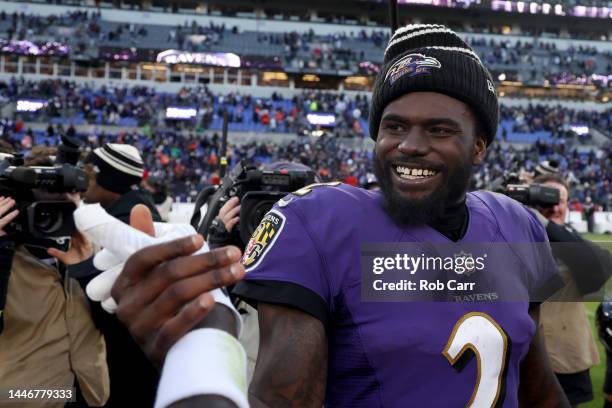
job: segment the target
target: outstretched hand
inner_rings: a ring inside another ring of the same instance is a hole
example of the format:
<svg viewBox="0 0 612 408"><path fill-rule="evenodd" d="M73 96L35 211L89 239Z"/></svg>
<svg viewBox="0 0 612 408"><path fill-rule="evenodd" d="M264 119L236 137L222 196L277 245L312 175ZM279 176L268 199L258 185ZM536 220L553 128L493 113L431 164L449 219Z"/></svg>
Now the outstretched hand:
<svg viewBox="0 0 612 408"><path fill-rule="evenodd" d="M244 277L245 269L240 263L241 252L237 247L224 247L205 253L191 256L205 244L201 235L195 235L168 242L147 247L133 254L127 261L123 270L115 282L111 293L118 305L117 316L128 328L132 336L154 363L161 366L168 350L176 341L193 328L213 309L214 301L210 291L234 284ZM131 226L149 234L155 233L150 211L144 206L136 206L132 211L130 219Z"/></svg>

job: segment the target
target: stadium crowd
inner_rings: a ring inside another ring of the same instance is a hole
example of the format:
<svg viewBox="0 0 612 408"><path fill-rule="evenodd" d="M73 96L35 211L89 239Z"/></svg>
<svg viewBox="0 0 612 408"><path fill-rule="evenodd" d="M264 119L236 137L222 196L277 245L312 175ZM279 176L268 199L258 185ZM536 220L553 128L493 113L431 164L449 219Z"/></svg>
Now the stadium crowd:
<svg viewBox="0 0 612 408"><path fill-rule="evenodd" d="M165 120L165 108L169 106L183 106L198 107L197 125L208 130L213 123L215 117L219 118L227 110L230 124L250 124L253 130L279 132L301 133L310 127L307 118L307 113L320 112L333 112L336 116L335 135L343 137L354 137L367 136L367 118L369 114L369 103L365 96L350 97L346 95L313 91L305 92L290 99L284 99L274 92L270 98L259 98L238 93L215 95L207 87L185 88L174 94L157 92L153 88L104 86L97 90L61 80L47 80L36 82L13 79L8 82L0 82L0 101L15 101L19 99L38 99L47 100L47 106L38 113L21 113L23 120L38 121L51 121L59 118L64 123L73 123L75 118L81 118L83 123L117 125L147 125L154 128L163 125L178 125L177 121L170 123ZM575 110L559 106L547 106L509 107L501 105L501 121L512 121L514 132L536 132L542 130L550 131L554 138L572 136L568 129L569 125L584 125L597 128L608 134L612 134L612 110L600 112ZM218 121L214 123L218 130ZM504 129L502 136L508 132Z"/></svg>
<svg viewBox="0 0 612 408"><path fill-rule="evenodd" d="M165 123L165 108L169 106L195 106L199 108L198 124L205 128L209 127L215 115L220 116L227 109L230 123L237 124L243 123L258 124L268 131L290 132L297 133L309 126L305 115L311 112L334 112L337 116L336 128L343 136L364 135L364 120L368 115L368 102L366 98L358 95L354 99L344 95L316 92L308 92L287 100L274 93L267 99L234 93L223 96L213 94L205 87L185 88L175 94L156 92L153 88L104 86L95 91L91 88L79 86L72 82L57 80L48 80L37 82L18 80L12 80L8 82L0 82L0 101L15 101L19 99L42 99L47 101L46 107L40 112L22 114L25 120L46 121L60 118L69 124L74 118L82 119L83 123L118 125L148 125L154 127ZM127 121L121 119L132 119Z"/></svg>
<svg viewBox="0 0 612 408"><path fill-rule="evenodd" d="M103 45L127 49L131 47L157 48L161 47L174 48L193 52L212 51L236 52L244 57L251 57L234 42L224 42L224 36L229 33L248 40L256 33L240 32L238 25L228 26L224 23L201 25L194 20L172 27L161 27L143 24L103 22L99 11L78 11L44 17L28 14L8 13L1 11L0 16L0 32L5 31L7 41L15 40L19 41L46 36L48 40L72 45L75 54L86 54L93 58L113 54L105 51L97 52L98 47ZM610 52L598 52L594 47L578 46L561 51L551 42L541 38L535 38L531 41L519 41L469 38L469 33L480 33L480 28L470 26L464 34L489 68L495 73L502 72L509 80L548 82L552 84L587 84L607 89L609 80L606 73L611 72L612 61ZM293 32L278 33L256 32L257 43L283 47L284 66L296 69L310 68L331 70L352 69L360 63L367 62L379 64L382 49L388 40L388 34L384 31L373 31L369 33L364 30L339 32L332 35L317 35L313 29L303 33ZM146 41L148 37L161 29L167 33L164 39L153 37ZM275 52L271 48L268 56L273 57ZM535 65L539 66L538 70L531 69Z"/></svg>
<svg viewBox="0 0 612 408"><path fill-rule="evenodd" d="M118 142L136 146L142 153L148 175L164 180L170 193L179 201L192 201L201 189L217 182L220 163L221 138L218 133L188 133L172 130L158 130L146 127L143 132L121 132L117 134L79 135L72 126L66 128L49 126L45 140L42 144L52 144L51 140L59 140L59 135L64 134L80 137L89 151L108 142ZM524 149L509 145L494 144L488 154L487 166L483 166L475 173L473 187L478 188L491 188L506 173L533 172L538 163L544 160L557 160L562 173L570 180L572 190L570 196L575 200L574 207L580 209L579 203L590 201L602 209L612 211L612 143L585 153L562 138L551 143L537 142ZM347 146L336 138L325 135L312 141L308 139L296 139L288 143L252 142L234 145L230 143L228 150L228 159L231 167L243 159L262 164L278 161L298 161L315 168L323 181L340 180L353 185L366 185L372 172L372 149L361 149ZM23 128L23 123L13 123L5 120L1 127L4 151L20 151L25 153L37 143L32 131ZM522 126L532 127L547 126L546 122L542 123L534 116L535 110L524 110L525 122Z"/></svg>
<svg viewBox="0 0 612 408"><path fill-rule="evenodd" d="M584 125L597 128L608 134L612 134L612 109L605 111L599 112L592 110L576 110L567 108L560 106L555 106L533 105L531 104L525 107L517 106L509 107L502 104L500 108L500 115L501 121L513 121L513 130L518 132L531 133L543 130L551 132L554 138L572 138L575 134L570 128L571 125Z"/></svg>

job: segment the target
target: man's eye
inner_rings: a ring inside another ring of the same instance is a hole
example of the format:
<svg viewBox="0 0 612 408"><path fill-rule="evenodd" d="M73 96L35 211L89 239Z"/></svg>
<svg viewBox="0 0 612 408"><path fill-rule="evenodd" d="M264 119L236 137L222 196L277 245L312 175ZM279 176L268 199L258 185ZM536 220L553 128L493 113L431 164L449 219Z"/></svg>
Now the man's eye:
<svg viewBox="0 0 612 408"><path fill-rule="evenodd" d="M393 123L389 123L387 124L386 124L382 127L386 130L393 131L403 131L405 127L400 124Z"/></svg>
<svg viewBox="0 0 612 408"><path fill-rule="evenodd" d="M429 129L430 133L435 135L442 136L446 136L454 134L458 132L453 129L442 127L433 127Z"/></svg>

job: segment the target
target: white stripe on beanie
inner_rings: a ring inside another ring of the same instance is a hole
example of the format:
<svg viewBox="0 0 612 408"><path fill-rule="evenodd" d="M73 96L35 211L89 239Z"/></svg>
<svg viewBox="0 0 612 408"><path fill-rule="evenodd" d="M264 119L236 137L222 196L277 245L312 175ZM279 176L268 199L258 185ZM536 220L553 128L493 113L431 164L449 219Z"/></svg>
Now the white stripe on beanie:
<svg viewBox="0 0 612 408"><path fill-rule="evenodd" d="M459 52L467 54L478 60L480 63L480 59L479 57L476 53L471 50L466 48L456 47L434 46L426 46L425 49L437 49L446 51Z"/></svg>
<svg viewBox="0 0 612 408"><path fill-rule="evenodd" d="M391 40L392 40L407 32L412 31L423 28L446 28L445 26L437 24L410 24L408 25L407 25L397 29L393 34L391 38Z"/></svg>
<svg viewBox="0 0 612 408"><path fill-rule="evenodd" d="M95 149L93 153L109 165L117 170L130 175L140 177L144 176L144 168L142 159L139 152L134 146L121 144L106 144L104 147ZM111 151L110 154L105 148Z"/></svg>
<svg viewBox="0 0 612 408"><path fill-rule="evenodd" d="M389 43L385 51L385 56L390 48L398 43L415 37L424 35L428 34L443 33L447 33L456 36L456 34L451 30L447 28L443 27L438 28L438 26L427 26L428 28L424 27L420 30L408 33L408 34L392 39Z"/></svg>
<svg viewBox="0 0 612 408"><path fill-rule="evenodd" d="M105 148L111 150L112 152L124 157L129 161L132 161L142 165L143 162L140 153L136 147L125 144L109 143L105 145Z"/></svg>

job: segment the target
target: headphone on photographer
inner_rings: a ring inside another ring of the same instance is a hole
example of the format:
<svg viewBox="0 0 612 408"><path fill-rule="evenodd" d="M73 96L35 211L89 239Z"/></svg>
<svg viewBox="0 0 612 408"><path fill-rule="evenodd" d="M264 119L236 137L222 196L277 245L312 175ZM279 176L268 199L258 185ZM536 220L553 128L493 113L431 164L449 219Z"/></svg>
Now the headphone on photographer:
<svg viewBox="0 0 612 408"><path fill-rule="evenodd" d="M220 192L219 186L208 186L201 191L196 198L194 212L191 218L190 223L196 230L200 234L206 237L212 221L212 214L218 213L218 211L211 211L208 204L212 201L212 196Z"/></svg>

